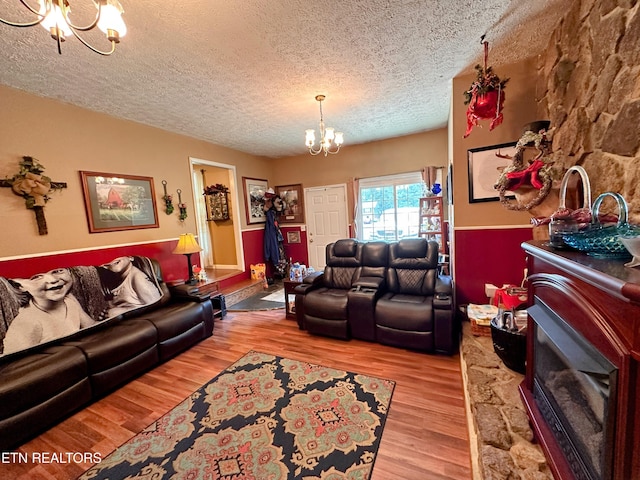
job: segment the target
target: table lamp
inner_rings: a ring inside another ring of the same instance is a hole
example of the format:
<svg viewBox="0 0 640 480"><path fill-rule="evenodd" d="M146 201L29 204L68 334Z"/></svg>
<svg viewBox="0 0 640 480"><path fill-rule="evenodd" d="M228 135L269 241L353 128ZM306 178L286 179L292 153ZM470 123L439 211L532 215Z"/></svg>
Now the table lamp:
<svg viewBox="0 0 640 480"><path fill-rule="evenodd" d="M188 265L189 278L186 283L191 285L195 284L197 280L194 275L191 260L191 254L202 251L202 248L198 244L193 234L191 232L186 234L180 234L177 246L172 253L175 254L182 254L186 256Z"/></svg>

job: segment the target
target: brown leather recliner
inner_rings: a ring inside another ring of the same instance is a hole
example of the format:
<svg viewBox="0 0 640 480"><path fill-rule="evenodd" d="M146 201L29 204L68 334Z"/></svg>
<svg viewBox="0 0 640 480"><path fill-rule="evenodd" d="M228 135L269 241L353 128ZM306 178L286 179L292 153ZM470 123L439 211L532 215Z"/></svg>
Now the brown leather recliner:
<svg viewBox="0 0 640 480"><path fill-rule="evenodd" d="M379 343L412 349L450 354L454 352L457 346L455 326L452 309L450 279L438 275L438 247L436 242L429 242L423 238L401 240L389 245L389 261L386 276L386 291L377 302L375 310L376 338Z"/></svg>
<svg viewBox="0 0 640 480"><path fill-rule="evenodd" d="M327 246L326 253L326 266L323 274L319 278L320 282L304 295L304 318L303 325L310 333L346 339L350 338L348 322L349 313L348 306L348 294L360 276L361 268L362 245L356 239L343 239Z"/></svg>

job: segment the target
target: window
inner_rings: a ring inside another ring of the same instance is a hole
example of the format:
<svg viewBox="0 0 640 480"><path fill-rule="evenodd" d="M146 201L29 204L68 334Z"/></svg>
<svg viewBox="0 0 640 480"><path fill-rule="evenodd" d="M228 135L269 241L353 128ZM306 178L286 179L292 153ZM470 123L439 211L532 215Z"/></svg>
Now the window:
<svg viewBox="0 0 640 480"><path fill-rule="evenodd" d="M418 237L419 227L419 200L423 195L424 186L420 171L411 173L379 177L366 178L359 181L359 208L357 221L358 229L358 239L366 241L380 240L393 241L405 238Z"/></svg>

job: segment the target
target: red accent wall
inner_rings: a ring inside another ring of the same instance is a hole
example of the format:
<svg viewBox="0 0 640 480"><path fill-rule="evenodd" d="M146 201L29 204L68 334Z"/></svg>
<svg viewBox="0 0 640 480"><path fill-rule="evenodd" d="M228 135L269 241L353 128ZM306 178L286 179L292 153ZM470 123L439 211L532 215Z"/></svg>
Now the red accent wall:
<svg viewBox="0 0 640 480"><path fill-rule="evenodd" d="M306 232L301 231L299 226L291 227L282 226L280 226L284 239L284 246L287 258L291 257L294 262L299 262L308 265L307 239ZM242 232L244 251L245 268L247 272L247 277L250 276L250 264L264 263L264 250L263 246L264 240L264 230L259 230L250 230ZM288 243L287 238L287 232L296 231L300 233L300 243ZM268 277L273 276L272 267L269 262L266 272Z"/></svg>
<svg viewBox="0 0 640 480"><path fill-rule="evenodd" d="M518 285L522 282L524 270L526 265L524 252L521 248L521 243L532 239L532 230L527 228L509 228L505 229L455 230L455 274L456 301L459 306L470 303L486 304L487 300L484 287L485 283L493 284L499 287L505 284L513 284Z"/></svg>
<svg viewBox="0 0 640 480"><path fill-rule="evenodd" d="M309 265L308 259L307 238L307 231L302 231L300 226L285 227L281 225L281 229L284 239L284 247L288 258L291 258L294 263L299 262L300 264ZM289 232L297 232L300 239L300 243L289 243L287 233Z"/></svg>
<svg viewBox="0 0 640 480"><path fill-rule="evenodd" d="M0 261L0 275L9 278L16 278L25 277L55 268L82 265L99 265L110 261L118 256L131 255L147 256L160 261L165 281L170 282L177 282L186 279L188 272L187 261L184 255L175 255L171 253L177 243L177 239L138 245L99 248L99 249L48 255ZM263 245L264 229L242 231L245 266L245 274L220 282L221 288L250 277L250 264L264 263ZM306 262L307 258L306 247L306 232L301 232L301 244L284 244L288 256L292 256L297 261ZM191 258L193 264L199 264L199 258L194 254ZM283 232L286 240L286 230L292 230L287 228Z"/></svg>
<svg viewBox="0 0 640 480"><path fill-rule="evenodd" d="M45 255L33 257L0 261L0 276L11 278L17 278L26 277L55 268L83 265L99 265L110 261L119 256L132 255L146 256L158 260L162 266L163 277L166 282L178 282L186 280L188 273L188 265L185 256L171 254L177 243L177 239L146 244L99 248L94 250ZM256 230L243 232L245 267L245 273L220 281L220 287L223 288L250 277L249 264L263 262L263 230ZM200 264L198 255L191 255L192 264Z"/></svg>
<svg viewBox="0 0 640 480"><path fill-rule="evenodd" d="M162 266L163 277L166 282L172 282L186 279L188 275L188 264L184 255L175 255L171 253L177 243L177 239L168 241L156 242L145 244L102 248L93 250L55 254L26 258L0 261L0 276L11 278L26 277L55 268L83 265L99 265L110 261L119 256L134 255L146 256L158 260ZM199 264L199 259L197 255L192 255L191 259L193 264Z"/></svg>
<svg viewBox="0 0 640 480"><path fill-rule="evenodd" d="M253 230L243 231L242 234L244 253L245 270L248 272L248 276L250 276L250 264L264 263L264 250L263 246L264 240L264 230Z"/></svg>

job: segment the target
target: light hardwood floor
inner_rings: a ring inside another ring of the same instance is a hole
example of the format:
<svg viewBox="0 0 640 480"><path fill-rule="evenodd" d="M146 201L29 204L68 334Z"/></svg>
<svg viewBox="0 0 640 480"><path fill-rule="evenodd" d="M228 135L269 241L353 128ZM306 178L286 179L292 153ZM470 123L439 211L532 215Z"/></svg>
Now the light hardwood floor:
<svg viewBox="0 0 640 480"><path fill-rule="evenodd" d="M356 340L344 341L310 335L298 329L296 322L285 318L283 309L265 312L247 312L229 313L224 320L216 322L213 336L145 374L76 414L21 447L17 452L26 452L30 458L33 452L99 452L103 457L168 411L191 393L250 350L254 350L394 380L396 385L371 480L418 480L471 479L470 456L459 356L428 355ZM30 480L51 479L62 480L75 478L91 465L74 463L64 464L0 463L0 479L19 479Z"/></svg>

